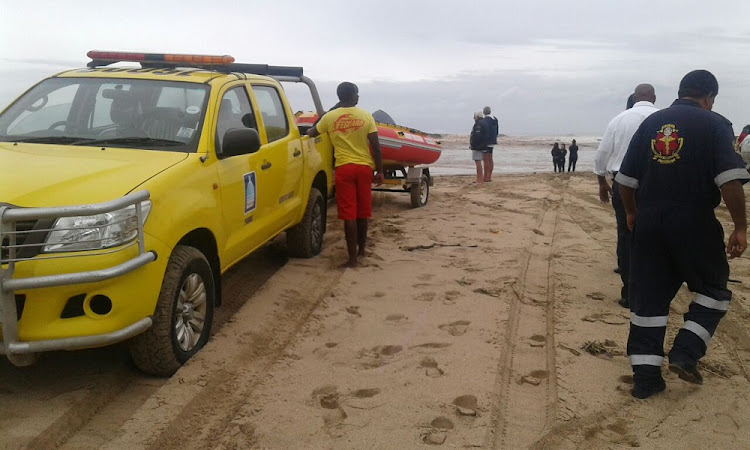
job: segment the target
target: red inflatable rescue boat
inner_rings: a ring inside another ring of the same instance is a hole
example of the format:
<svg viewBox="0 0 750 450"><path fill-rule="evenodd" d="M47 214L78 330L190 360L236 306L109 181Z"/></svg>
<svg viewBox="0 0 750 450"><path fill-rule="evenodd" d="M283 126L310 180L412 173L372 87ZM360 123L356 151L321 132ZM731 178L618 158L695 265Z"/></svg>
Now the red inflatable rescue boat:
<svg viewBox="0 0 750 450"><path fill-rule="evenodd" d="M382 154L384 168L403 167L409 167L434 163L440 157L441 151L440 142L423 132L394 124L377 123L378 136ZM302 113L297 115L296 121L298 126L312 126L316 121L318 116L314 113Z"/></svg>

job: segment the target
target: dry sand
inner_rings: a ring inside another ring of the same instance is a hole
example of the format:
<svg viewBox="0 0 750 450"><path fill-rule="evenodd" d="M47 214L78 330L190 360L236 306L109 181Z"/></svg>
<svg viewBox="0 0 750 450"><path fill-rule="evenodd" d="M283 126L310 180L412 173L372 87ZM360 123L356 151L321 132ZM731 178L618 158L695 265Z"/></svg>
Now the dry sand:
<svg viewBox="0 0 750 450"><path fill-rule="evenodd" d="M197 356L167 382L150 381L152 388L108 426L103 413L128 400L118 394L128 388L116 387L110 401L89 410L80 404L98 388L85 385L52 399L70 410L48 412L44 418L20 417L3 407L0 436L3 447L136 448L423 448L427 446L499 448L750 448L750 329L746 323L750 312L750 265L747 258L731 262L734 300L703 361L704 386L688 385L666 371L667 391L643 402L629 396L632 378L625 352L629 315L616 303L620 281L615 272L615 231L612 207L598 202L595 177L590 174L503 175L480 187L469 177L437 177L427 208L411 209L406 195L376 193L370 255L358 269L335 269L346 257L341 227L332 210L323 254L312 260L291 260L250 297ZM0 365L0 402L21 402L33 382L17 383L9 388L2 379L19 372ZM678 329L691 295L684 288L673 303L667 345ZM723 207L717 213L727 228L730 220ZM98 423L109 432L95 432L90 424ZM16 427L36 427L25 435ZM253 277L250 270L233 277Z"/></svg>

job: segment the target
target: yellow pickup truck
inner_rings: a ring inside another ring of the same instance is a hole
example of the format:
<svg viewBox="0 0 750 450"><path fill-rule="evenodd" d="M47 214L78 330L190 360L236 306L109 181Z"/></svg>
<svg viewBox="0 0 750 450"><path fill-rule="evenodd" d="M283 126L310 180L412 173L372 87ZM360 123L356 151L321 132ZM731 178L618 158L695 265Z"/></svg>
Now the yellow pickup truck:
<svg viewBox="0 0 750 450"><path fill-rule="evenodd" d="M40 352L98 347L129 339L132 359L145 372L169 377L209 340L214 308L221 304L220 274L283 231L292 256L311 257L320 252L326 225L326 201L332 191L333 150L326 135L311 141L298 127L281 82L303 83L308 86L319 114L324 113L315 85L300 68L236 63L231 56L150 54L91 51L88 67L62 72L33 86L0 113L0 323L2 334L0 350L14 365L30 365Z"/></svg>

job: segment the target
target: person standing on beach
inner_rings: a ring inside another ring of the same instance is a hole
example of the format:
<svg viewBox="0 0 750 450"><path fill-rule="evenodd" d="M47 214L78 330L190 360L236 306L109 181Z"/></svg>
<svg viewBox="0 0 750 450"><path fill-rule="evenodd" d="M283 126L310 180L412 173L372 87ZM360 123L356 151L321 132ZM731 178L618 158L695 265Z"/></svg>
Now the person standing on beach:
<svg viewBox="0 0 750 450"><path fill-rule="evenodd" d="M631 234L627 226L625 210L622 203L617 182L613 182L613 187L609 186L606 178L607 174L614 179L618 172L633 135L645 118L658 110L654 105L656 96L653 86L649 84L639 84L635 89L633 96L635 103L633 107L622 112L609 122L595 155L595 172L598 178L600 200L604 203L608 203L611 194L617 225L617 261L622 284L620 300L617 302L624 308L629 308L629 278Z"/></svg>
<svg viewBox="0 0 750 450"><path fill-rule="evenodd" d="M371 187L373 180L373 169L376 169L375 184L381 184L384 180L382 160L375 121L369 112L356 107L359 97L357 85L349 82L342 82L337 88L337 95L340 101L337 108L326 113L317 124L310 128L306 134L314 138L322 133L328 133L334 147L335 165L335 192L339 219L343 220L349 259L343 266L352 268L358 265L357 257L366 256L366 248L368 221L372 215L372 200Z"/></svg>
<svg viewBox="0 0 750 450"><path fill-rule="evenodd" d="M470 136L470 148L472 152L472 158L476 165L477 177L477 183L482 185L486 178L486 170L483 166L483 162L486 154L484 150L489 139L489 133L486 122L484 120L481 112L476 112L473 117L474 119L474 124Z"/></svg>
<svg viewBox="0 0 750 450"><path fill-rule="evenodd" d="M557 173L561 167L560 160L561 151L558 143L556 142L555 142L551 151L552 158L553 160L554 172Z"/></svg>
<svg viewBox="0 0 750 450"><path fill-rule="evenodd" d="M578 158L578 147L574 138L569 148L570 153L569 160L568 168L568 172L570 172L572 167L572 171L575 172L576 163Z"/></svg>
<svg viewBox="0 0 750 450"><path fill-rule="evenodd" d="M647 117L633 137L615 180L619 185L629 228L632 232L631 321L627 350L634 376L633 397L644 399L664 390L665 384L661 371L664 355L663 347L671 301L684 282L695 295L669 353L669 369L686 382L703 384L697 363L705 354L711 338L729 306L733 293L727 289L729 270L727 259L741 257L747 246L745 200L743 186L750 177L740 156L733 149L734 137L731 122L711 111L719 89L717 79L707 70L696 70L685 75L679 85L678 98L671 106ZM735 226L724 246L724 231L714 212L723 198Z"/></svg>
<svg viewBox="0 0 750 450"><path fill-rule="evenodd" d="M564 173L566 171L565 170L567 151L566 147L564 143L560 143L560 172Z"/></svg>
<svg viewBox="0 0 750 450"><path fill-rule="evenodd" d="M488 142L483 156L484 164L484 181L488 182L492 181L491 178L494 168L494 159L493 154L494 146L498 144L497 139L499 132L499 123L497 118L490 115L491 113L491 109L488 105L483 108L484 120L487 126L488 136Z"/></svg>
<svg viewBox="0 0 750 450"><path fill-rule="evenodd" d="M741 131L741 132L737 139L735 146L736 152L740 152L741 147L746 138L750 133L750 125L746 125Z"/></svg>
<svg viewBox="0 0 750 450"><path fill-rule="evenodd" d="M629 109L631 109L634 105L635 103L634 94L630 94L626 102L626 110Z"/></svg>

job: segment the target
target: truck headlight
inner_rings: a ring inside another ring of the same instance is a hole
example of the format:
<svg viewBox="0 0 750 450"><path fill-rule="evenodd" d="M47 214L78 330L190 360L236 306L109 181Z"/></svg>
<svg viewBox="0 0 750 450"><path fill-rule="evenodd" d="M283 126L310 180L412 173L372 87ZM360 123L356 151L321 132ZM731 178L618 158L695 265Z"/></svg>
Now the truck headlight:
<svg viewBox="0 0 750 450"><path fill-rule="evenodd" d="M43 251L47 253L58 252L83 251L104 249L119 246L132 241L138 236L138 225L135 204L112 212L88 216L80 216L66 217L57 219L46 241ZM143 222L144 224L151 208L151 201L141 202Z"/></svg>

